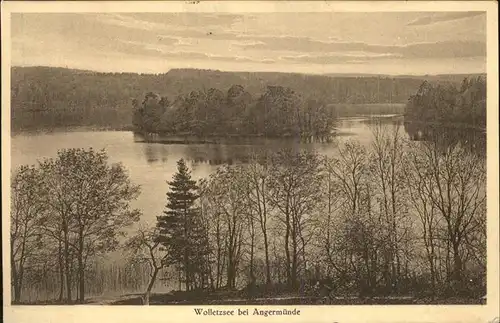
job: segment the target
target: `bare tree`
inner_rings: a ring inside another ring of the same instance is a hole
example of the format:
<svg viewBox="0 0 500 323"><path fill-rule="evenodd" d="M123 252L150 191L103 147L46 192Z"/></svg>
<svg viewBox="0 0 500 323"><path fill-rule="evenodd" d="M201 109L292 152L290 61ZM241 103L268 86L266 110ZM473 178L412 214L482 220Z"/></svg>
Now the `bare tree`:
<svg viewBox="0 0 500 323"><path fill-rule="evenodd" d="M342 239L350 269L354 274L359 290L364 293L372 289L375 278L376 254L374 250L377 246L375 233L377 224L373 217L373 210L371 198L372 192L370 176L368 165L368 151L358 143L349 141L340 146L338 156L331 160L327 169L335 183L339 194L339 198L342 199L340 209L344 214L340 221L342 222L340 231L343 236Z"/></svg>
<svg viewBox="0 0 500 323"><path fill-rule="evenodd" d="M14 302L19 302L21 299L21 294L23 286L25 270L27 265L34 266L33 262L42 245L42 236L39 228L41 220L47 209L47 207L44 201L46 195L42 185L40 172L35 167L29 166L21 166L16 172L12 178L11 185L11 218L10 241L12 283L14 294Z"/></svg>
<svg viewBox="0 0 500 323"><path fill-rule="evenodd" d="M135 235L128 239L124 246L125 250L131 254L129 254L132 264L137 265L141 265L145 264L149 267L148 274L150 278L145 292L143 298L143 305L149 305L150 294L153 287L161 270L167 267L168 263L168 254L166 250L162 250L159 239L158 240L159 229L157 226L149 227L141 225L138 229Z"/></svg>
<svg viewBox="0 0 500 323"><path fill-rule="evenodd" d="M225 228L226 237L224 237L225 249L227 253L227 278L227 287L231 289L235 288L238 268L241 257L241 251L244 225L248 214L243 173L241 167L221 167L211 177L208 184L207 196L210 202L221 215L221 222Z"/></svg>
<svg viewBox="0 0 500 323"><path fill-rule="evenodd" d="M61 278L65 277L66 297L66 302L72 303L72 282L73 260L74 251L76 247L74 235L71 230L73 224L73 220L71 212L72 201L66 193L67 181L68 181L67 174L62 168L57 168L52 159L47 159L40 163L40 169L42 173L44 186L47 190L47 198L46 202L50 209L50 214L46 214L41 228L46 236L50 237L53 241L57 241L59 256L59 265L61 269L64 268L64 276L61 272ZM63 283L61 283L63 290L64 288Z"/></svg>
<svg viewBox="0 0 500 323"><path fill-rule="evenodd" d="M269 169L267 164L259 164L257 161L253 160L246 168L245 174L247 178L246 182L248 186L247 189L249 206L256 215L259 226L262 233L264 247L264 251L266 270L266 284L271 285L271 276L269 243L268 230L268 218L271 211L272 213L272 208L268 200L269 189L268 185Z"/></svg>
<svg viewBox="0 0 500 323"><path fill-rule="evenodd" d="M453 263L451 271L451 279L458 288L463 280L463 249L466 245L469 237L473 236L477 229L481 228L481 219L485 217L486 188L485 183L486 179L485 160L478 156L469 152L459 145L442 146L437 142L427 142L420 145L415 163L425 169L420 169L421 179L423 187L437 213L444 223L444 240L451 255Z"/></svg>
<svg viewBox="0 0 500 323"><path fill-rule="evenodd" d="M408 196L412 206L412 210L419 220L420 224L421 238L425 248L426 257L429 267L431 283L431 296L434 297L436 290L436 283L438 279L437 264L438 259L437 250L439 246L437 242L438 237L438 231L440 224L436 208L432 201L431 195L427 186L428 169L424 160L419 156L418 151L413 149L409 152L405 169L406 177L405 183L408 185L409 191Z"/></svg>
<svg viewBox="0 0 500 323"><path fill-rule="evenodd" d="M398 124L390 133L388 128L379 123L372 128L373 138L371 144L370 155L370 171L374 179L373 183L375 186L374 194L377 199L377 204L380 204L379 210L380 215L379 220L383 227L383 239L389 244L384 244L384 256L383 273L387 292L394 292L397 287L401 272L402 262L401 257L404 250L399 249L404 245L401 241L405 238L404 236L406 220L409 216L407 211L404 175L404 169L405 155L403 138L401 133L401 129Z"/></svg>
<svg viewBox="0 0 500 323"><path fill-rule="evenodd" d="M270 173L270 186L272 189L270 196L270 201L274 207L278 210L278 214L277 218L284 227L285 232L284 243L284 248L286 260L286 268L287 282L290 288L294 289L298 287L298 274L299 266L301 261L300 257L301 253L305 251L305 241L303 235L307 229L308 220L316 210L318 204L321 199L321 190L318 190L321 184L321 162L317 155L309 152L294 153L289 150L282 150L273 156L273 166Z"/></svg>
<svg viewBox="0 0 500 323"><path fill-rule="evenodd" d="M212 276L215 275L212 279L212 284L215 289L219 289L222 285L223 279L223 273L225 268L226 258L225 240L226 232L223 220L223 215L219 209L213 204L218 201L212 196L211 187L208 181L204 179L199 184L201 211L202 209L202 216L204 219L206 224L208 235L208 247L210 251L209 255L210 259L209 263L212 267L210 271Z"/></svg>
<svg viewBox="0 0 500 323"><path fill-rule="evenodd" d="M85 296L85 272L88 259L114 249L118 243L118 237L124 232L121 230L139 219L139 211L130 209L129 202L137 197L139 193L139 187L131 183L125 170L120 164L108 165L105 151L97 152L92 150L74 149L60 150L55 160L49 159L44 161L41 166L48 195L47 201L50 206L50 214L44 221L44 232L64 245L65 269L67 283L68 301L71 301L71 285L72 251L75 255L78 269L78 301L83 303Z"/></svg>

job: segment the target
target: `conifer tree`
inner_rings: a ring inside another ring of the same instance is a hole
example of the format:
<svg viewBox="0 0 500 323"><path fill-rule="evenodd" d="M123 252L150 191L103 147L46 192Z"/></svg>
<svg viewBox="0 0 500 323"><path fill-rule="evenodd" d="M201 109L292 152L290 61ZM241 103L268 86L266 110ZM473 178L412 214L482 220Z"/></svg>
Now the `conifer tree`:
<svg viewBox="0 0 500 323"><path fill-rule="evenodd" d="M170 190L167 194L167 202L166 209L163 215L157 217L159 232L159 241L168 251L171 256L172 263L178 265L184 273L185 286L187 291L191 290L193 285L193 276L196 253L197 244L195 242L198 230L194 227L198 224L199 211L195 203L198 198L196 181L192 180L190 172L184 160L180 159L177 163L177 172L174 176L172 181L168 182Z"/></svg>

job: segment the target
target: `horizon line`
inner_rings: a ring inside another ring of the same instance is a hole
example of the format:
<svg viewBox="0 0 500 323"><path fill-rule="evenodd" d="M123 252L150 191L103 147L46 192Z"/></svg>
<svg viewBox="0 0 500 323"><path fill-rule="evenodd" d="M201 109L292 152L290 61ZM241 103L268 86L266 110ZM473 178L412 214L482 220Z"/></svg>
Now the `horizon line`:
<svg viewBox="0 0 500 323"><path fill-rule="evenodd" d="M487 75L487 72L454 73L424 74L396 74L374 73L332 73L328 72L322 73L318 73L310 72L312 73L294 72L279 71L245 70L225 70L213 68L199 68L185 67L171 68L165 71L153 72L146 72L114 71L93 70L80 68L74 68L67 66L34 65L11 65L11 69L14 68L48 68L72 70L77 71L104 74L126 74L149 75L160 75L169 73L170 71L181 70L186 70L207 71L229 73L263 73L268 74L272 73L289 74L303 75L326 76L364 76L368 77L372 76L407 77L427 77L450 76L473 75Z"/></svg>

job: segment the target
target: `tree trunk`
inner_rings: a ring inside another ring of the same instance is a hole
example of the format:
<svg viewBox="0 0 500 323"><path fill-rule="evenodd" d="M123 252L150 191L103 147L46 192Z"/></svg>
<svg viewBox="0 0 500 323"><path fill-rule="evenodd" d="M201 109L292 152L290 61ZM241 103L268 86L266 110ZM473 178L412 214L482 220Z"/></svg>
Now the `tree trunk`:
<svg viewBox="0 0 500 323"><path fill-rule="evenodd" d="M233 281L232 283L234 289L236 287L237 271L239 263L239 258L241 253L242 241L242 232L243 232L240 228L240 231L238 235L237 236L237 245L236 254L234 258L233 273Z"/></svg>
<svg viewBox="0 0 500 323"><path fill-rule="evenodd" d="M297 248L298 250L297 241L297 233L295 227L292 231L292 249L293 253L292 255L291 276L291 287L295 289L297 286L297 281L298 253Z"/></svg>
<svg viewBox="0 0 500 323"><path fill-rule="evenodd" d="M13 270L14 288L14 301L15 303L19 303L21 298L21 289L22 287L15 269Z"/></svg>
<svg viewBox="0 0 500 323"><path fill-rule="evenodd" d="M143 297L143 305L149 305L149 300L151 291L156 280L157 275L159 271L159 268L155 268L153 273L152 275L146 291Z"/></svg>
<svg viewBox="0 0 500 323"><path fill-rule="evenodd" d="M266 225L267 221L266 198L264 191L265 189L265 179L263 179L262 184L262 208L261 206L261 202L259 198L259 194L257 195L258 201L257 199L258 204L262 231L264 240L265 259L266 263L266 285L270 286L271 282L271 271L270 267L269 248L268 238ZM259 190L256 191L259 193Z"/></svg>
<svg viewBox="0 0 500 323"><path fill-rule="evenodd" d="M184 240L186 244L184 247L184 263L185 277L186 291L189 291L191 289L191 285L189 259L189 252L191 247L190 244L188 225L188 214L187 205L184 205Z"/></svg>
<svg viewBox="0 0 500 323"><path fill-rule="evenodd" d="M430 247L429 258L429 262L431 274L431 287L432 289L431 294L433 299L434 299L436 292L436 280L437 280L435 260L435 250L433 236L432 229L433 231L432 224L432 219L429 221L431 221L429 225L429 243Z"/></svg>
<svg viewBox="0 0 500 323"><path fill-rule="evenodd" d="M267 234L266 232L262 232L264 233L264 246L265 252L266 270L266 283L267 285L271 285L271 274L270 265L268 239Z"/></svg>
<svg viewBox="0 0 500 323"><path fill-rule="evenodd" d="M251 233L251 239L250 258L250 278L252 282L255 280L254 273L254 259L255 239L255 232L254 219L252 218L249 220L251 221L250 225Z"/></svg>
<svg viewBox="0 0 500 323"><path fill-rule="evenodd" d="M71 263L69 247L68 234L68 230L65 224L63 224L64 240L64 254L66 282L67 294L67 302L69 305L72 301L71 285Z"/></svg>
<svg viewBox="0 0 500 323"><path fill-rule="evenodd" d="M292 283L291 262L289 246L290 234L290 216L288 208L288 203L289 199L287 195L287 197L285 215L286 226L285 241L285 248L286 262L286 266L287 282L289 287L292 287Z"/></svg>
<svg viewBox="0 0 500 323"><path fill-rule="evenodd" d="M184 265L185 277L185 281L186 291L190 291L191 283L190 279L189 264L187 248L187 246L185 246L184 257Z"/></svg>
<svg viewBox="0 0 500 323"><path fill-rule="evenodd" d="M182 270L180 267L178 271L179 274L178 279L179 287L179 291L182 290Z"/></svg>
<svg viewBox="0 0 500 323"><path fill-rule="evenodd" d="M453 265L454 263L453 277L456 283L460 283L462 279L462 261L459 252L459 243L454 241L453 246L453 256L454 260Z"/></svg>
<svg viewBox="0 0 500 323"><path fill-rule="evenodd" d="M383 274L385 285L385 290L386 294L390 294L393 290L392 284L393 282L391 273L389 268L391 263L390 256L388 251L384 251L384 259L383 270Z"/></svg>
<svg viewBox="0 0 500 323"><path fill-rule="evenodd" d="M20 301L21 293L21 285L19 281L17 266L15 261L14 250L12 239L11 240L11 265L12 281L14 289L14 302L17 303Z"/></svg>
<svg viewBox="0 0 500 323"><path fill-rule="evenodd" d="M79 303L83 304L84 303L85 291L85 271L83 257L84 240L83 237L83 228L80 228L79 237L78 263L78 278L79 286L78 284L79 294L78 299Z"/></svg>
<svg viewBox="0 0 500 323"><path fill-rule="evenodd" d="M287 217L287 226L285 236L285 246L286 264L286 268L287 282L290 287L292 283L291 269L290 265L291 263L289 247L289 242L290 230L288 220L288 215Z"/></svg>
<svg viewBox="0 0 500 323"><path fill-rule="evenodd" d="M223 267L222 258L222 253L220 229L220 224L219 217L217 217L216 235L217 243L217 258L216 262L217 266L216 273L216 289L220 288L220 286L222 283L222 272L223 270L222 265Z"/></svg>
<svg viewBox="0 0 500 323"><path fill-rule="evenodd" d="M253 236L252 238L251 252L250 257L250 276L251 280L254 280L254 247Z"/></svg>
<svg viewBox="0 0 500 323"><path fill-rule="evenodd" d="M302 257L304 273L308 272L307 271L307 265L306 248L306 243L304 238L302 234L302 232L300 232L300 236L302 247Z"/></svg>
<svg viewBox="0 0 500 323"><path fill-rule="evenodd" d="M234 262L233 258L233 254L232 250L229 250L228 257L227 276L227 284L226 284L229 289L231 289L234 287L233 284L234 279L233 274L234 276L233 267L233 262Z"/></svg>
<svg viewBox="0 0 500 323"><path fill-rule="evenodd" d="M61 240L59 240L58 245L58 267L60 284L59 289L59 293L58 302L62 302L64 295L64 260Z"/></svg>
<svg viewBox="0 0 500 323"><path fill-rule="evenodd" d="M17 290L16 292L18 296L18 301L20 301L21 297L23 283L24 271L25 255L26 239L26 235L24 235L22 241L21 253L19 261L19 263L17 271Z"/></svg>

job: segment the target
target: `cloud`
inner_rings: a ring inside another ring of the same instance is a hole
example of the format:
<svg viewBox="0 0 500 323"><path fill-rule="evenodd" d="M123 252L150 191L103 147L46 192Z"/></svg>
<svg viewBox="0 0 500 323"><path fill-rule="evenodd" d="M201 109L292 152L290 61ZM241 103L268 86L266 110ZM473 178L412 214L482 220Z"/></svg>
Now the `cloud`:
<svg viewBox="0 0 500 323"><path fill-rule="evenodd" d="M303 37L260 37L260 44L240 45L245 48L256 50L282 50L302 52L328 52L351 51L363 51L377 53L386 53L398 47L396 46L372 45L360 42L325 42Z"/></svg>
<svg viewBox="0 0 500 323"><path fill-rule="evenodd" d="M486 57L486 43L482 41L442 41L444 42L414 44L401 47L398 52L407 58L459 58L482 57Z"/></svg>
<svg viewBox="0 0 500 323"><path fill-rule="evenodd" d="M261 59L235 55L236 56L226 56L190 51L172 51L172 47L163 45L128 41L125 43L128 47L126 51L114 51L114 55L124 54L137 57L147 57L161 59L173 59L177 61L191 61L195 60L212 61L236 62L256 63L269 64L276 62L275 60L267 58Z"/></svg>
<svg viewBox="0 0 500 323"><path fill-rule="evenodd" d="M375 60L395 58L400 58L400 56L389 53L383 54L374 54L359 52L353 52L351 53L336 53L324 55L301 55L281 56L280 59L286 61L299 63L320 64L341 64L364 63Z"/></svg>
<svg viewBox="0 0 500 323"><path fill-rule="evenodd" d="M144 23L183 26L216 26L227 27L232 25L242 19L241 15L232 14L226 13L228 14L202 13L158 13L134 13L130 14L122 14L120 15L122 19L130 19Z"/></svg>
<svg viewBox="0 0 500 323"><path fill-rule="evenodd" d="M230 45L239 46L248 46L262 44L264 43L262 41L252 40L235 40L230 42Z"/></svg>
<svg viewBox="0 0 500 323"><path fill-rule="evenodd" d="M299 37L282 35L259 34L231 31L230 22L248 20L249 17L238 16L234 15L216 15L184 14L186 20L178 19L171 20L172 14L159 16L153 21L147 21L143 24L141 20L128 16L120 15L110 15L101 19L103 22L128 28L138 29L158 32L162 36L169 37L184 38L235 41L234 44L248 45L263 44L263 41L275 41L277 38L280 43L289 41L294 42L315 42L311 37ZM329 36L327 41L338 41L338 37ZM162 21L160 17L165 17ZM193 22L189 24L188 20Z"/></svg>
<svg viewBox="0 0 500 323"><path fill-rule="evenodd" d="M148 45L153 46L169 46L179 44L179 39L175 38L171 38L162 36L158 36L153 42L147 43L142 41L122 40L117 40L116 43L121 44L133 46L144 47ZM124 46L120 46L125 52L131 47Z"/></svg>
<svg viewBox="0 0 500 323"><path fill-rule="evenodd" d="M113 51L128 53L140 50L139 43L146 43L171 46L178 43L178 39L174 37L160 36L150 31L139 29L127 29L114 25L104 26L96 22L97 15L66 13L50 13L44 14L30 13L12 15L12 39L16 40L15 46L22 47L21 41L27 46L40 48L40 55L44 55L44 51L55 50L62 52L77 51L75 52L88 51L102 52Z"/></svg>
<svg viewBox="0 0 500 323"><path fill-rule="evenodd" d="M146 30L152 31L153 30L165 30L167 26L163 23L142 21L126 15L120 14L101 14L97 15L97 19L101 22L106 24L111 25L133 29Z"/></svg>
<svg viewBox="0 0 500 323"><path fill-rule="evenodd" d="M244 70L253 68L274 70L336 68L352 64L359 66L400 71L408 63L408 69L432 71L445 70L455 71L484 69L486 56L485 19L481 19L481 12L469 12L427 13L363 13L337 13L334 20L330 15L262 14L247 15L194 13L118 13L114 14L94 13L16 13L12 15L12 60L26 64L32 61L38 64L76 64L80 66L97 66L101 69L132 69L123 62L135 61L140 72L142 64L150 64L147 70L154 70L155 66L218 66ZM463 19L458 23L432 25L433 23ZM430 25L428 30L412 27ZM464 19L476 15L477 19Z"/></svg>
<svg viewBox="0 0 500 323"><path fill-rule="evenodd" d="M258 59L242 56L230 56L212 55L203 53L193 52L164 52L164 57L169 58L174 58L182 60L206 60L232 62L260 63L271 64L276 61L272 59Z"/></svg>
<svg viewBox="0 0 500 323"><path fill-rule="evenodd" d="M216 31L209 28L205 28L205 30L189 29L175 30L171 29L166 33L162 34L167 37L192 38L202 39L225 40L234 40L240 38L239 36L233 33L226 32L222 31Z"/></svg>
<svg viewBox="0 0 500 323"><path fill-rule="evenodd" d="M321 52L325 53L358 52L363 52L375 54L397 55L403 58L436 58L481 57L486 56L486 43L481 41L446 41L431 43L420 43L403 46L387 45L377 45L360 42L325 42L303 38L286 37L284 38L271 38L258 44L244 45L239 45L244 48L255 50L284 50L298 52Z"/></svg>
<svg viewBox="0 0 500 323"><path fill-rule="evenodd" d="M190 44L192 39L227 40L236 40L252 37L228 31L233 22L240 20L239 16L226 14L227 15L180 13L174 14L135 14L131 15L121 14L109 14L97 16L97 21L106 25L106 29L110 27L116 27L128 30L133 33L142 32L147 32L153 35L170 38L177 38L179 43Z"/></svg>
<svg viewBox="0 0 500 323"><path fill-rule="evenodd" d="M163 14L145 13L136 13L132 14L103 14L97 15L97 19L102 23L109 25L114 25L126 28L162 32L175 32L178 36L193 37L198 37L210 34L217 30L218 34L226 34L222 31L228 28L235 22L240 20L240 16L228 14L176 13Z"/></svg>
<svg viewBox="0 0 500 323"><path fill-rule="evenodd" d="M447 13L435 15L431 15L417 18L406 25L411 26L417 26L428 25L443 22L451 21L461 19L468 18L480 15L485 15L485 12L457 12L453 13Z"/></svg>

